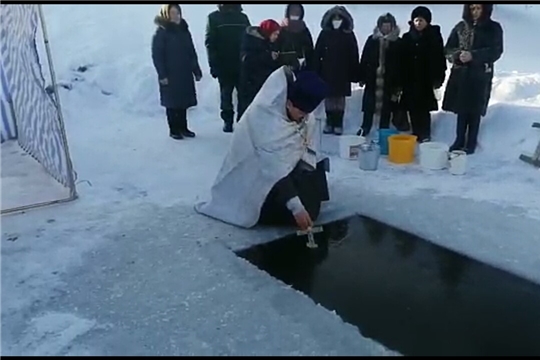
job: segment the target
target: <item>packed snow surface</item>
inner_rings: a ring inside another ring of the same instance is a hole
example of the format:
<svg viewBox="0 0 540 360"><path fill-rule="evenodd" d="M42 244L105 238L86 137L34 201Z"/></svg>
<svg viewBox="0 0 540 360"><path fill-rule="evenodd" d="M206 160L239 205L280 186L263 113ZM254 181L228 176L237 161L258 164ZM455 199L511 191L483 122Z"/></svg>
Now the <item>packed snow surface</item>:
<svg viewBox="0 0 540 360"><path fill-rule="evenodd" d="M205 17L216 5L183 5L183 13L190 26L205 77L197 86L199 106L189 111L189 121L198 138L177 142L169 139L163 109L159 106L156 75L151 62L150 44L159 5L44 5L58 83L71 86L71 90L60 89L70 148L78 178L79 199L69 204L2 217L2 355L378 355L391 353L324 308L235 256L232 250L271 240L289 230L262 228L246 231L195 214L193 203L207 196L231 137L220 130L218 83L209 76L204 45ZM425 171L418 165L398 167L382 162L378 172L362 173L356 163L332 157L330 180L332 201L324 207L321 222L361 213L540 283L540 171L518 160L520 153L533 151L540 137L540 132L531 128L533 121L540 121L540 47L534 45L534 35L540 33L540 5L495 5L494 18L504 26L505 54L497 64L491 105L481 127L479 152L469 159L468 175L456 178L445 171ZM382 12L392 11L404 32L413 4L399 5L347 5L355 19L355 32L361 47ZM445 38L461 15L461 5L430 5L435 23L441 25ZM439 112L433 114L434 140L450 143L454 137L455 115ZM250 5L243 5L253 24L267 18L282 19L284 5ZM346 131L353 134L360 125L362 89L356 89L347 104ZM306 20L314 36L318 34L321 15L330 5L306 5ZM331 154L337 154L337 139L324 136L323 148Z"/></svg>

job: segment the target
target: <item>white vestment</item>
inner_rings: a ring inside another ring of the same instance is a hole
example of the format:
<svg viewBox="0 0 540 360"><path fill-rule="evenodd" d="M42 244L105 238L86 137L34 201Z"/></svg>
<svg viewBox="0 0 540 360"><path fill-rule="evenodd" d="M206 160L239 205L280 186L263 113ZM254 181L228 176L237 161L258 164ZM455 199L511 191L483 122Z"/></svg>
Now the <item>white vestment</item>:
<svg viewBox="0 0 540 360"><path fill-rule="evenodd" d="M301 159L313 165L313 159L308 156L307 147L316 151L316 145L313 139L316 121L311 114L300 124L289 120L286 113L287 91L287 80L284 66L271 74L234 129L230 147L211 190L210 200L196 204L195 210L200 213L227 223L246 228L252 227L257 224L262 206L267 196L275 184L290 173Z"/></svg>

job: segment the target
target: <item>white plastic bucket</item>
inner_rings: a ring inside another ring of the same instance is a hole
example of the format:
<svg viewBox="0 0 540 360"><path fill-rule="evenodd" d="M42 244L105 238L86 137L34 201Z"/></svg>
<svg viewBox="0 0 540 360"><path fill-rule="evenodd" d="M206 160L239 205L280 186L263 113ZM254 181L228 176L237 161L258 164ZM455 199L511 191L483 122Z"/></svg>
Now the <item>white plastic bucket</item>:
<svg viewBox="0 0 540 360"><path fill-rule="evenodd" d="M423 168L431 170L440 170L445 169L448 165L448 145L442 143L432 142L421 143L419 147L420 149L420 164Z"/></svg>
<svg viewBox="0 0 540 360"><path fill-rule="evenodd" d="M344 159L351 160L358 159L358 155L360 150L360 145L366 142L366 138L362 136L352 135L343 135L339 137L339 141L340 157Z"/></svg>
<svg viewBox="0 0 540 360"><path fill-rule="evenodd" d="M453 175L463 175L466 173L467 165L467 156L466 152L457 150L451 152L449 156L449 172Z"/></svg>

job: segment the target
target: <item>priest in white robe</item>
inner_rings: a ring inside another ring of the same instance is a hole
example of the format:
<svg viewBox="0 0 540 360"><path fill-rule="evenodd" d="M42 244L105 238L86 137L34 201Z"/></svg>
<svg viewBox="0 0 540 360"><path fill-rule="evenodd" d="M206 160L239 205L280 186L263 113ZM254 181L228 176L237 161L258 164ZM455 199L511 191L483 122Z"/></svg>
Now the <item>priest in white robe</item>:
<svg viewBox="0 0 540 360"><path fill-rule="evenodd" d="M309 71L294 73L287 67L282 67L271 74L235 128L230 147L211 190L210 199L195 206L197 212L230 224L246 228L251 228L259 223L273 225L295 225L304 230L310 228L319 215L322 202L329 200L328 188L324 163L317 152L315 139L316 121L312 113L325 98L328 92L328 87L318 75Z"/></svg>

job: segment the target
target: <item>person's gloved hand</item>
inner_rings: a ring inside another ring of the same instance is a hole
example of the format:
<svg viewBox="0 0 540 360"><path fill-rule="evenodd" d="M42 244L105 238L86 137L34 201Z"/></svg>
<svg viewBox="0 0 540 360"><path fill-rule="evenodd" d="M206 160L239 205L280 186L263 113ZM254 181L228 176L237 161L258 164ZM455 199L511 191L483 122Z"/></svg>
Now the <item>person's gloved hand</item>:
<svg viewBox="0 0 540 360"><path fill-rule="evenodd" d="M217 70L212 68L210 69L210 73L212 77L212 78L216 79L218 76Z"/></svg>

